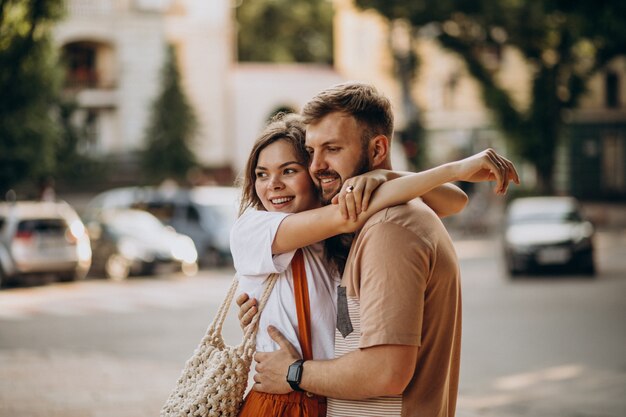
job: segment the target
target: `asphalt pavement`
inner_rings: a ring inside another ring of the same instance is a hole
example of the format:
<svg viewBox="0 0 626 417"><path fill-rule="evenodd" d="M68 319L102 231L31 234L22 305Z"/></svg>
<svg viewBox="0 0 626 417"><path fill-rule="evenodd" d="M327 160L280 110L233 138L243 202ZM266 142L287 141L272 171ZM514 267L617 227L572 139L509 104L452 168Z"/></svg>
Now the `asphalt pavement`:
<svg viewBox="0 0 626 417"><path fill-rule="evenodd" d="M185 361L191 354L216 310L231 280L232 270L204 271L194 279L177 276L135 279L120 283L99 280L8 289L0 292L0 417L129 417L156 416L177 378ZM512 282L503 272L497 240L483 237L457 237L455 241L461 261L464 298L464 326L461 382L457 417L626 417L626 328L623 324L626 309L626 230L613 230L599 235L599 275L594 279L565 275L557 276L521 277ZM226 326L226 342L236 343L241 334L232 311Z"/></svg>

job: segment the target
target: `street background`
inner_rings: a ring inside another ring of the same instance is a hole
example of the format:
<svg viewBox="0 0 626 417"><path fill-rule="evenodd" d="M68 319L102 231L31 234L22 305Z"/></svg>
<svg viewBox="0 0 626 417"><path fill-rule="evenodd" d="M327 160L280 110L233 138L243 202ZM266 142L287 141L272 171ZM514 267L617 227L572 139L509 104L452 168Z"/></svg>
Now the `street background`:
<svg viewBox="0 0 626 417"><path fill-rule="evenodd" d="M0 416L93 417L104 416L133 417L157 415L186 361L203 335L231 282L234 271L227 268L203 271L191 278L176 274L158 277L145 277L119 282L92 280L75 283L54 283L5 289L0 294ZM498 233L469 235L465 230L451 228L461 265L463 288L463 344L460 395L457 415L461 417L489 416L580 417L620 417L626 415L626 327L623 322L626 315L626 227L619 223L601 227L596 237L598 274L595 278L565 274L522 276L511 280L504 270ZM230 344L237 343L241 335L233 308L226 324L225 337ZM619 219L621 211L595 207Z"/></svg>
<svg viewBox="0 0 626 417"><path fill-rule="evenodd" d="M392 153L394 170L418 171L492 148L509 158L518 169L523 184L513 187L505 199L493 195L489 186L461 184L472 199L463 213L445 221L458 249L463 279L464 326L458 417L626 417L626 42L626 2L451 1L364 0L6 0L0 6L0 209L10 207L12 201L39 200L39 209L56 199L66 200L81 216L95 194L123 187L148 187L166 196L179 185L184 195L213 185L232 186L245 165L254 140L270 118L280 112L297 111L320 90L354 79L372 84L391 100L395 117ZM39 276L0 290L0 417L156 416L185 363L202 336L232 279L233 269L204 266L194 278L177 274L134 278L122 282L100 279L58 284L45 264ZM506 202L520 196L574 196L583 203L585 215L596 225L596 277L564 274L509 277L502 260L502 215ZM4 286L14 241L31 237L10 231L6 219L0 219L0 277ZM217 231L215 225L201 229L200 212L183 205L180 213L203 238ZM228 322L226 339L235 344L241 334L233 313ZM173 208L152 208L172 228ZM148 188L140 188L133 203L146 209ZM196 244L213 266L217 248ZM225 203L221 197L203 203Z"/></svg>

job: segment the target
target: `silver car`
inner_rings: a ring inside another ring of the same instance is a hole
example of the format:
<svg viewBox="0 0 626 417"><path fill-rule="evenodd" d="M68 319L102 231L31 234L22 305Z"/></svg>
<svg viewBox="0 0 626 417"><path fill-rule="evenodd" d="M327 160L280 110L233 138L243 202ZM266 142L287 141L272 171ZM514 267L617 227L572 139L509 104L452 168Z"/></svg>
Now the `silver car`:
<svg viewBox="0 0 626 417"><path fill-rule="evenodd" d="M198 261L202 267L211 267L230 264L231 260L229 239L230 235L230 230L237 216L237 207L240 190L233 187L209 186L201 186L192 188L144 187L132 187L112 189L98 195L87 204L86 218L93 218L101 211L112 208L132 208L144 210L154 215L164 224L172 227L179 233L189 236L194 242L198 255Z"/></svg>
<svg viewBox="0 0 626 417"><path fill-rule="evenodd" d="M517 199L511 202L507 210L504 240L505 262L510 275L516 275L529 270L548 269L555 267L568 267L576 272L591 275L595 273L593 236L594 238L594 226L583 217L578 201L572 197L531 197Z"/></svg>
<svg viewBox="0 0 626 417"><path fill-rule="evenodd" d="M87 227L89 231L92 244L92 272L116 280L122 280L127 278L131 275L152 275L160 272L180 270L187 275L193 275L198 271L197 260L197 253L193 241L187 236L175 232L173 228L164 225L150 213L144 211L129 209L109 209L101 212L96 219L87 221Z"/></svg>
<svg viewBox="0 0 626 417"><path fill-rule="evenodd" d="M0 282L19 281L20 277L27 275L55 274L62 282L84 278L90 266L92 253L89 238L83 223L73 208L65 202L47 202L25 201L23 202L0 203Z"/></svg>

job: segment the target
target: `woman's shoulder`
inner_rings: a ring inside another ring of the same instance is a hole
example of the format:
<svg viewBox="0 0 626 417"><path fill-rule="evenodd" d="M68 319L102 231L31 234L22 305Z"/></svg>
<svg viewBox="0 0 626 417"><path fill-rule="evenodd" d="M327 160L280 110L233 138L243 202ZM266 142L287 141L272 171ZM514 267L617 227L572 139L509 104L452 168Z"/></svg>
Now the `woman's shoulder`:
<svg viewBox="0 0 626 417"><path fill-rule="evenodd" d="M235 227L244 227L258 224L279 222L283 220L290 213L270 212L263 210L251 209L247 209L235 222Z"/></svg>

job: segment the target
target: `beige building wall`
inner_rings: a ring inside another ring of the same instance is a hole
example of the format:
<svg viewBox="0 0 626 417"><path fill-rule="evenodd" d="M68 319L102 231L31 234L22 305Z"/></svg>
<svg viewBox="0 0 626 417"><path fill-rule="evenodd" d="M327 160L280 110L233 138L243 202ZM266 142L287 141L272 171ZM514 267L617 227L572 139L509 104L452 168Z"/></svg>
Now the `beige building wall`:
<svg viewBox="0 0 626 417"><path fill-rule="evenodd" d="M237 175L244 167L248 156L254 142L272 114L280 108L289 108L295 111L300 111L303 105L318 92L325 88L346 80L329 66L301 64L250 64L238 64L233 70L230 80L230 94L232 101L232 110L233 122L231 127L229 143L233 150L233 167Z"/></svg>
<svg viewBox="0 0 626 417"><path fill-rule="evenodd" d="M209 166L221 166L228 165L232 158L232 147L231 116L229 111L228 80L233 64L234 40L232 30L233 11L229 0L177 0L172 2L166 16L166 40L173 44L177 50L179 65L185 89L199 119L200 128L195 141L195 151L200 162Z"/></svg>
<svg viewBox="0 0 626 417"><path fill-rule="evenodd" d="M76 42L88 42L97 45L96 62L98 84L77 90L76 99L81 107L97 115L94 121L97 141L91 150L99 154L120 153L141 148L146 120L148 116L150 104L156 94L158 85L158 72L163 60L164 26L157 9L148 2L135 2L120 0L68 0L67 5L67 18L56 27L54 34L55 39L60 48Z"/></svg>
<svg viewBox="0 0 626 417"><path fill-rule="evenodd" d="M198 0L67 0L67 17L55 28L55 39L60 48L75 42L97 43L97 68L99 86L77 89L76 97L82 108L97 113L96 130L97 141L90 150L103 155L114 153L121 154L141 149L144 145L144 133L150 114L152 103L160 91L160 72L164 64L166 46L169 42L175 46L184 89L199 119L200 128L194 143L194 149L201 163L210 166L230 165L232 149L229 133L232 120L229 112L228 79L233 64L232 9L229 0L210 1Z"/></svg>

